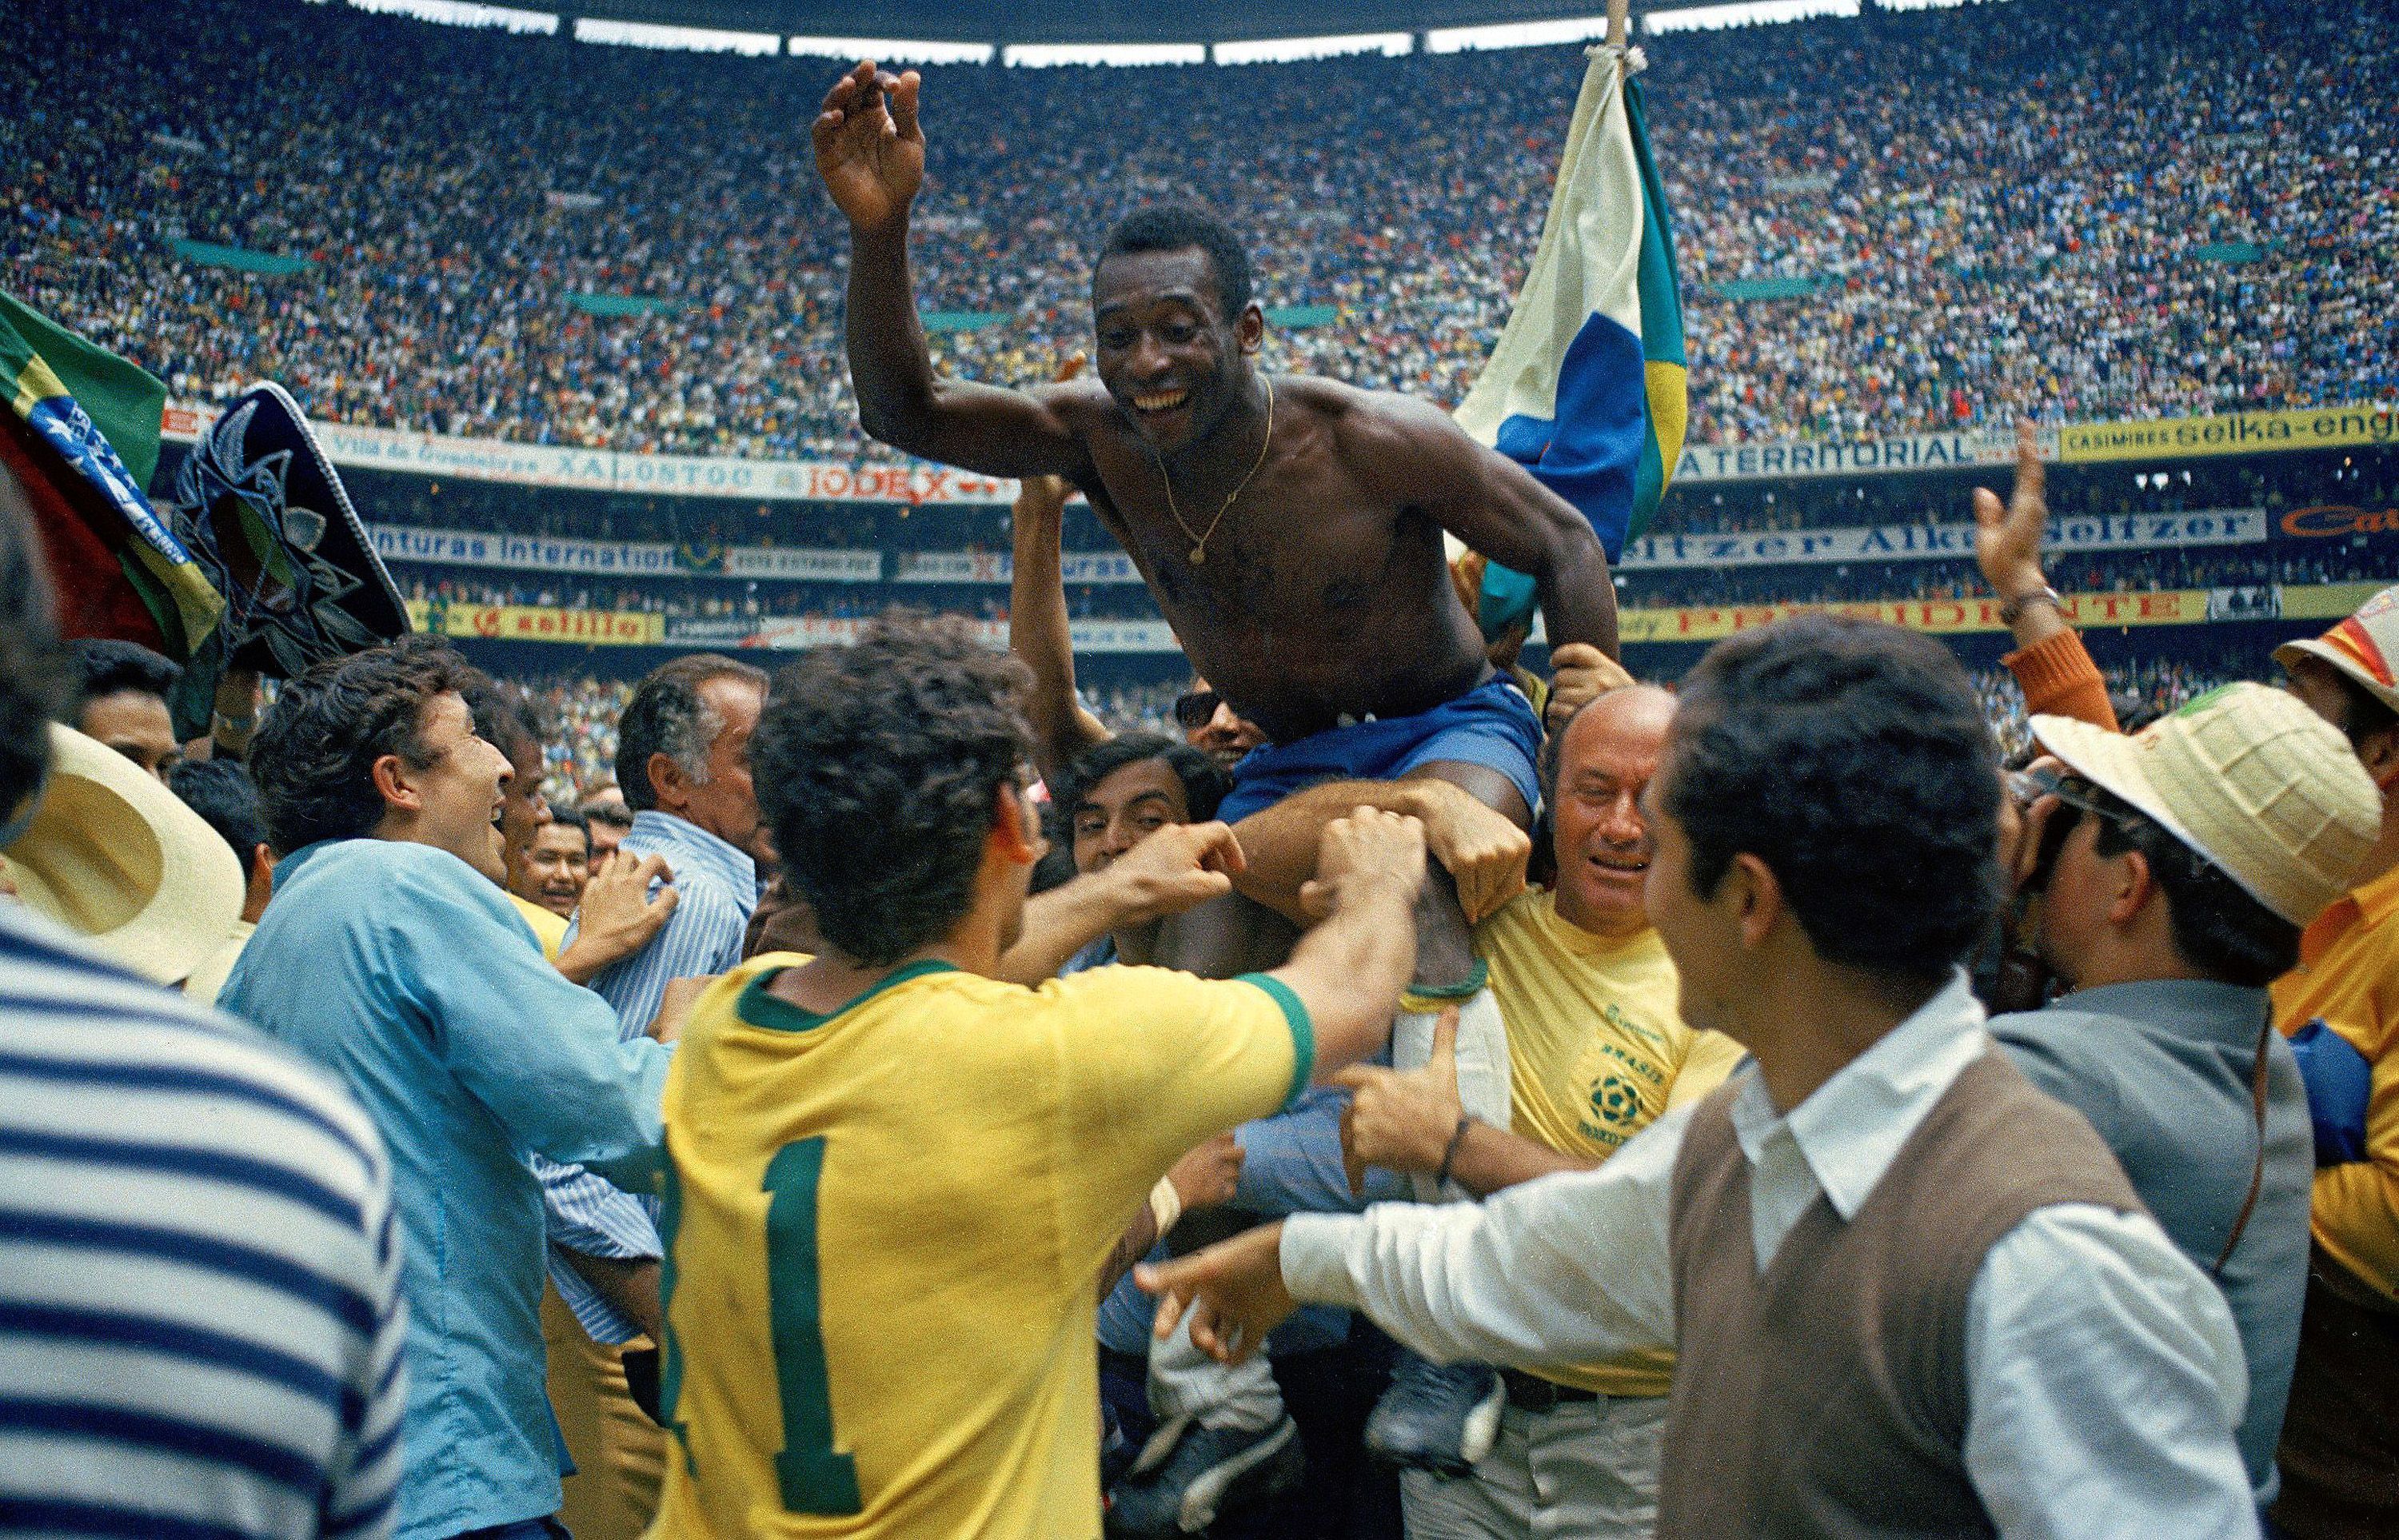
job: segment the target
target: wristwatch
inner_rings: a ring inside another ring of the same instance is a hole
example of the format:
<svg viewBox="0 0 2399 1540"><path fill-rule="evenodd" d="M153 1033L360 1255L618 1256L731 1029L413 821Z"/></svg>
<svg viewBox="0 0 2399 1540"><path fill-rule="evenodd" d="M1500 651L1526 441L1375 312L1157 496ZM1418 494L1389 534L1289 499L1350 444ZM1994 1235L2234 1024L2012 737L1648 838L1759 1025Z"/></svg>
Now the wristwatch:
<svg viewBox="0 0 2399 1540"><path fill-rule="evenodd" d="M2063 604L2061 597L2054 588L2044 585L2040 588L2004 600L1998 608L1998 618L2004 624L2012 626L2021 617L2026 606L2042 602L2062 611Z"/></svg>

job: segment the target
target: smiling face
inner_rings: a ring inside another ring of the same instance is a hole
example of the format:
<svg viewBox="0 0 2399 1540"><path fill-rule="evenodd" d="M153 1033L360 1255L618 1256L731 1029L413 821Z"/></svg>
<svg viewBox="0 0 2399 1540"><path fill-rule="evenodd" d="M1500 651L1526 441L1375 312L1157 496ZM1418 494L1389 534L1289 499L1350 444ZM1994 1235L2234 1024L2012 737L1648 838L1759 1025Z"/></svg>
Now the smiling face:
<svg viewBox="0 0 2399 1540"><path fill-rule="evenodd" d="M1118 767L1080 795L1071 812L1074 859L1078 873L1090 874L1105 869L1113 860L1160 827L1189 821L1188 803L1182 780L1166 760L1152 758Z"/></svg>
<svg viewBox="0 0 2399 1540"><path fill-rule="evenodd" d="M1263 339L1263 313L1254 302L1231 318L1225 316L1212 261L1201 249L1115 253L1102 262L1093 276L1092 296L1098 376L1132 428L1161 453L1175 453L1209 437L1239 403L1249 382L1248 359Z"/></svg>
<svg viewBox="0 0 2399 1540"><path fill-rule="evenodd" d="M518 894L562 917L572 917L589 879L589 851L585 831L574 824L552 822L539 828L523 858Z"/></svg>
<svg viewBox="0 0 2399 1540"><path fill-rule="evenodd" d="M427 702L419 736L427 762L422 768L399 762L394 775L413 802L392 831L395 836L449 851L503 887L508 878L501 823L506 805L505 789L513 775L508 761L498 749L475 735L472 716L461 696L446 691Z"/></svg>
<svg viewBox="0 0 2399 1540"><path fill-rule="evenodd" d="M1579 929L1612 939L1631 936L1648 926L1643 895L1655 851L1640 803L1662 758L1674 704L1673 696L1661 690L1634 686L1603 697L1575 716L1561 744L1552 812L1557 869L1556 905L1560 917Z"/></svg>

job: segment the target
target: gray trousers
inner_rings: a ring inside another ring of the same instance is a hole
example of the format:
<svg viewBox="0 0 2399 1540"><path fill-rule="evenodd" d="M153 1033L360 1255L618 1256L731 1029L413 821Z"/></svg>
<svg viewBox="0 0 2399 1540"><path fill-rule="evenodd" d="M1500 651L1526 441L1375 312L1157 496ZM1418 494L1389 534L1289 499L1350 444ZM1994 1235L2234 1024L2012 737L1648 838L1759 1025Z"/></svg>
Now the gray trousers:
<svg viewBox="0 0 2399 1540"><path fill-rule="evenodd" d="M1402 1485L1407 1540L1647 1540L1654 1531L1667 1397L1604 1398L1594 1401L1569 1401L1539 1414L1509 1405L1492 1452L1465 1478L1446 1478L1417 1470L1402 1472Z"/></svg>

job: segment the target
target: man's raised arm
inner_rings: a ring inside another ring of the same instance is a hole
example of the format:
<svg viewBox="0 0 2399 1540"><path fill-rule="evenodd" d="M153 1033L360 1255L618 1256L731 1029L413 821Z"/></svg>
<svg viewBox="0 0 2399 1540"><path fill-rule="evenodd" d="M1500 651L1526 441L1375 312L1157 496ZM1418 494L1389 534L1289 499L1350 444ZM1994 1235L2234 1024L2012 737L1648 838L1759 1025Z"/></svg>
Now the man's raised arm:
<svg viewBox="0 0 2399 1540"><path fill-rule="evenodd" d="M852 256L847 290L847 350L862 426L871 436L905 452L989 475L1070 474L1082 458L1076 436L1056 408L1074 390L1062 386L1033 393L936 378L915 307L907 255L908 212L923 178L925 145L917 116L919 76L912 71L896 76L863 61L830 89L811 129L819 170L834 200L852 224Z"/></svg>
<svg viewBox="0 0 2399 1540"><path fill-rule="evenodd" d="M1549 646L1590 643L1612 659L1620 655L1616 596L1605 550L1585 517L1519 465L1469 437L1447 414L1422 401L1379 397L1375 412L1357 414L1356 442L1349 462L1384 483L1383 490L1396 504L1420 506L1472 550L1535 579Z"/></svg>

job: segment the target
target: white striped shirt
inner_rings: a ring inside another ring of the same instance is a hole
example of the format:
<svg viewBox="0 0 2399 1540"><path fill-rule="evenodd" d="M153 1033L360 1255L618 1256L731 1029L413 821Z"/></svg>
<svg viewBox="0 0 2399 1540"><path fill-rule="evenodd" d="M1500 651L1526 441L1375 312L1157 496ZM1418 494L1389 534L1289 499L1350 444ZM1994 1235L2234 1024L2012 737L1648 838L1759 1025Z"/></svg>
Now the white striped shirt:
<svg viewBox="0 0 2399 1540"><path fill-rule="evenodd" d="M0 900L0 1531L10 1534L153 1536L163 1540L388 1535L400 1464L404 1313L396 1294L400 1258L385 1148L373 1125L348 1096L256 1033L123 972L49 923Z"/></svg>
<svg viewBox="0 0 2399 1540"><path fill-rule="evenodd" d="M758 899L753 859L727 842L681 817L653 810L638 811L621 847L636 856L661 855L673 873L678 905L656 937L638 952L601 971L590 985L617 1010L621 1038L639 1037L655 1019L671 979L724 973L739 962L747 925ZM577 1166L562 1166L535 1155L532 1163L545 1188L549 1274L563 1301L594 1342L620 1344L641 1336L640 1327L601 1297L562 1256L562 1249L617 1260L660 1258L655 1198L632 1196Z"/></svg>

